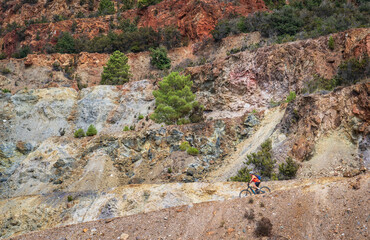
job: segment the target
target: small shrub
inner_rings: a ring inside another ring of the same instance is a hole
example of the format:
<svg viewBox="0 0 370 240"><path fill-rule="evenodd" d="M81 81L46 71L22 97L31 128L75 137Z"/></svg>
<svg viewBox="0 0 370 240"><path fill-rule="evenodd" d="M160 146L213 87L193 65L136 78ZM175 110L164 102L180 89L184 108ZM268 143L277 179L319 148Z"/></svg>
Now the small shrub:
<svg viewBox="0 0 370 240"><path fill-rule="evenodd" d="M80 11L81 12L78 12L75 16L75 18L85 18L85 17L84 13Z"/></svg>
<svg viewBox="0 0 370 240"><path fill-rule="evenodd" d="M75 131L74 136L76 138L80 138L85 137L85 131L84 133L83 129L79 129Z"/></svg>
<svg viewBox="0 0 370 240"><path fill-rule="evenodd" d="M60 71L61 69L60 63L57 61L55 61L52 66L54 71Z"/></svg>
<svg viewBox="0 0 370 240"><path fill-rule="evenodd" d="M137 7L140 8L144 8L149 6L152 5L156 4L162 1L163 0L138 0L137 3Z"/></svg>
<svg viewBox="0 0 370 240"><path fill-rule="evenodd" d="M57 44L55 46L55 50L59 53L75 53L76 51L75 45L75 41L71 34L68 32L64 32L59 36Z"/></svg>
<svg viewBox="0 0 370 240"><path fill-rule="evenodd" d="M171 61L167 56L167 51L164 47L160 47L155 49L151 48L150 51L151 52L150 55L151 59L150 63L157 68L161 70L168 69L171 67Z"/></svg>
<svg viewBox="0 0 370 240"><path fill-rule="evenodd" d="M251 172L251 169L247 167L243 167L242 169L238 170L238 171L237 175L230 178L231 181L242 182L248 182L252 179L251 178L249 174L250 170Z"/></svg>
<svg viewBox="0 0 370 240"><path fill-rule="evenodd" d="M255 218L254 210L252 209L248 210L250 211L246 210L244 214L244 218L248 219L249 220L254 220ZM250 199L254 200L251 198L250 198Z"/></svg>
<svg viewBox="0 0 370 240"><path fill-rule="evenodd" d="M67 18L62 15L55 14L53 17L53 22L57 22L61 21L66 20L66 19Z"/></svg>
<svg viewBox="0 0 370 240"><path fill-rule="evenodd" d="M306 83L302 91L304 93L309 92L307 93L312 93L316 91L323 90L331 91L332 90L336 87L337 84L335 78L330 79L326 79L317 75L314 75L313 79Z"/></svg>
<svg viewBox="0 0 370 240"><path fill-rule="evenodd" d="M187 150L187 153L190 155L194 156L199 154L199 150L198 149L193 147L189 147Z"/></svg>
<svg viewBox="0 0 370 240"><path fill-rule="evenodd" d="M97 134L97 131L94 125L91 124L88 128L87 132L86 133L87 136L92 136Z"/></svg>
<svg viewBox="0 0 370 240"><path fill-rule="evenodd" d="M89 0L88 3L88 9L89 11L93 11L94 9L94 0Z"/></svg>
<svg viewBox="0 0 370 240"><path fill-rule="evenodd" d="M270 236L272 231L272 226L273 226L271 222L268 218L264 217L259 221L257 222L256 227L254 232L257 237Z"/></svg>
<svg viewBox="0 0 370 240"><path fill-rule="evenodd" d="M121 9L121 11L124 11L129 10L133 8L134 8L135 4L135 1L133 0L122 0L123 6Z"/></svg>
<svg viewBox="0 0 370 240"><path fill-rule="evenodd" d="M144 116L141 114L139 114L138 119L140 120L144 119Z"/></svg>
<svg viewBox="0 0 370 240"><path fill-rule="evenodd" d="M182 125L191 123L191 120L189 119L184 118L180 118L177 122L177 125Z"/></svg>
<svg viewBox="0 0 370 240"><path fill-rule="evenodd" d="M12 92L8 89L2 89L1 91L4 93L10 93Z"/></svg>
<svg viewBox="0 0 370 240"><path fill-rule="evenodd" d="M286 162L279 165L279 179L282 180L287 179L291 179L295 177L299 167L299 164L293 161L294 160L290 157L289 156L286 160Z"/></svg>
<svg viewBox="0 0 370 240"><path fill-rule="evenodd" d="M5 67L3 68L1 68L1 73L5 75L9 74L10 72L11 74L11 70Z"/></svg>
<svg viewBox="0 0 370 240"><path fill-rule="evenodd" d="M7 56L4 52L0 52L0 60L6 59L7 57ZM1 34L0 33L0 35L1 35Z"/></svg>
<svg viewBox="0 0 370 240"><path fill-rule="evenodd" d="M72 23L71 28L71 32L75 33L74 32L76 31L77 27L78 26L76 21L74 20Z"/></svg>
<svg viewBox="0 0 370 240"><path fill-rule="evenodd" d="M185 142L182 142L180 146L179 145L180 150L185 151L189 148L190 148L190 145L188 141L183 141Z"/></svg>
<svg viewBox="0 0 370 240"><path fill-rule="evenodd" d="M286 99L286 102L289 103L295 100L296 98L296 93L294 91L290 91L290 92Z"/></svg>
<svg viewBox="0 0 370 240"><path fill-rule="evenodd" d="M37 3L39 1L37 0L22 0L23 5L24 4L28 4L33 5Z"/></svg>
<svg viewBox="0 0 370 240"><path fill-rule="evenodd" d="M170 166L167 170L167 173L171 174L172 172L172 170Z"/></svg>
<svg viewBox="0 0 370 240"><path fill-rule="evenodd" d="M260 202L260 207L262 208L266 207L265 206L263 202Z"/></svg>
<svg viewBox="0 0 370 240"><path fill-rule="evenodd" d="M129 131L130 130L128 126L125 126L123 130L124 131Z"/></svg>
<svg viewBox="0 0 370 240"><path fill-rule="evenodd" d="M135 125L131 125L130 128L131 131L134 131L135 129Z"/></svg>
<svg viewBox="0 0 370 240"><path fill-rule="evenodd" d="M67 200L69 202L73 201L73 197L70 195L68 195Z"/></svg>
<svg viewBox="0 0 370 240"><path fill-rule="evenodd" d="M38 42L41 38L40 37L40 31L37 31L36 36L35 40L36 39Z"/></svg>
<svg viewBox="0 0 370 240"><path fill-rule="evenodd" d="M110 0L101 0L99 4L98 13L101 15L110 15L114 13L115 11L113 2Z"/></svg>
<svg viewBox="0 0 370 240"><path fill-rule="evenodd" d="M251 196L248 201L249 204L253 204L254 202L254 200Z"/></svg>
<svg viewBox="0 0 370 240"><path fill-rule="evenodd" d="M24 58L28 56L27 55L31 53L31 50L29 46L24 46L22 47L17 51L14 53L13 53L12 57L20 59L20 58Z"/></svg>
<svg viewBox="0 0 370 240"><path fill-rule="evenodd" d="M334 50L335 45L334 38L331 36L330 35L328 42L328 46L330 50Z"/></svg>
<svg viewBox="0 0 370 240"><path fill-rule="evenodd" d="M362 79L364 79L369 78L370 74L370 66L369 68L370 62L369 64L370 57L366 55L361 59L352 58L339 65L337 75L333 78L335 78L336 84L338 86L348 86L356 83Z"/></svg>

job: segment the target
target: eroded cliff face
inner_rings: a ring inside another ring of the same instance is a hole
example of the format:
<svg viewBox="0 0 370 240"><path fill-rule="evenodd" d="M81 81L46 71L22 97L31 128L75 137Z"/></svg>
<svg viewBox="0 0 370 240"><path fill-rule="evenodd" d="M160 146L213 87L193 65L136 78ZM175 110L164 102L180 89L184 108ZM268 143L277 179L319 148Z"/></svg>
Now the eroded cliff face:
<svg viewBox="0 0 370 240"><path fill-rule="evenodd" d="M79 12L83 13L86 17L90 13L97 12L99 2L95 0L93 11L87 11L87 6L80 6L79 1L71 1L68 3L63 0L58 0L46 3L40 0L35 4L21 4L19 0L8 4L13 4L22 6L16 11L11 6L6 10L2 9L2 19L0 19L4 26L8 23L16 22L20 25L24 25L24 20L39 19L42 15L51 22L54 15L66 16L68 20L56 22L33 24L25 28L24 35L24 39L20 39L14 30L6 34L0 41L3 46L3 51L9 56L15 51L17 46L30 46L34 52L42 52L45 45L48 44L55 45L61 32L71 32L73 22L76 22L76 27L72 33L75 39L83 36L90 39L101 34L106 34L110 31L120 32L120 30L110 28L110 23L119 24L116 15L102 16L98 17L77 19L75 15ZM155 5L140 9L133 9L119 13L121 19L125 19L136 20L138 27L151 27L155 30L169 26L175 26L180 32L182 36L192 41L198 41L211 37L211 32L219 20L233 14L238 14L244 16L257 11L263 11L268 10L262 0L227 1L215 0L166 0Z"/></svg>

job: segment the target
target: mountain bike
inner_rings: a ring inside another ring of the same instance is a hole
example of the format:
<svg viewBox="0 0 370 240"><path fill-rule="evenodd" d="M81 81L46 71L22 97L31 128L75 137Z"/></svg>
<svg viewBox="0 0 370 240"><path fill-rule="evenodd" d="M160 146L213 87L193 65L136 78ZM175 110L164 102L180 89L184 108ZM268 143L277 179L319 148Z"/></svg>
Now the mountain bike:
<svg viewBox="0 0 370 240"><path fill-rule="evenodd" d="M271 192L270 188L269 188L265 186L263 186L259 188L259 192L257 193L251 188L249 182L248 183L248 187L247 189L243 189L239 194L240 199L242 197L244 197L249 196L253 194L254 195L259 194L263 194Z"/></svg>

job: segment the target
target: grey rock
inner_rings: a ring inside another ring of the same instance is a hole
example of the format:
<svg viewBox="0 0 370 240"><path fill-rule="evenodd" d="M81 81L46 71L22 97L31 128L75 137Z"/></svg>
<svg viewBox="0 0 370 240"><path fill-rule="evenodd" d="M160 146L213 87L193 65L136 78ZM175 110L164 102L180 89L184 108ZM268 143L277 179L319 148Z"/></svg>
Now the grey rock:
<svg viewBox="0 0 370 240"><path fill-rule="evenodd" d="M246 127L250 127L251 128L259 124L259 120L254 114L250 113L250 115L249 113L246 119L245 118L244 124Z"/></svg>

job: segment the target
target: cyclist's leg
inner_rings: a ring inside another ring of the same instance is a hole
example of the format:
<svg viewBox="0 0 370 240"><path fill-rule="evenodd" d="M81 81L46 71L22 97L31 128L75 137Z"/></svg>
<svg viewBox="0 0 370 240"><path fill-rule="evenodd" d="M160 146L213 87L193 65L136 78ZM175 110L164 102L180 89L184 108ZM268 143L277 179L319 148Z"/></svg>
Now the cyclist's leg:
<svg viewBox="0 0 370 240"><path fill-rule="evenodd" d="M256 182L255 184L256 188L256 192L259 193L260 191L259 187L260 183L261 182Z"/></svg>

